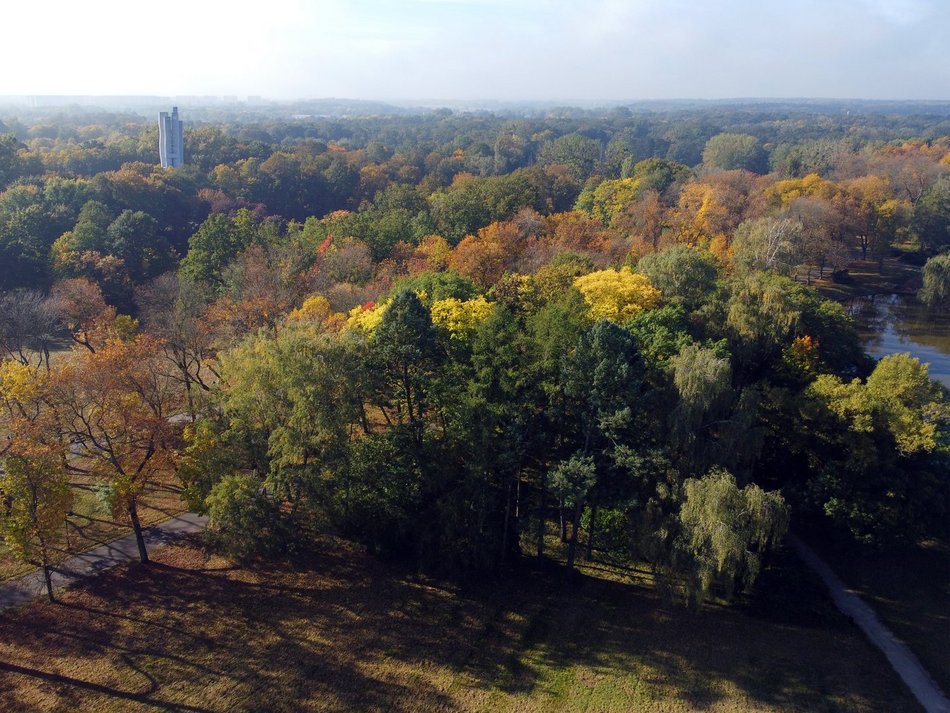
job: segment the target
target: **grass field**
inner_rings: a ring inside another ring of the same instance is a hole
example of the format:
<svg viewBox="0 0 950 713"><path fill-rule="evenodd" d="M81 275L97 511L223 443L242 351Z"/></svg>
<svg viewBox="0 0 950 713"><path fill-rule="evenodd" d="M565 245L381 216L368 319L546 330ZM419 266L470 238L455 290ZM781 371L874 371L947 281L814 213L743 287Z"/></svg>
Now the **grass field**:
<svg viewBox="0 0 950 713"><path fill-rule="evenodd" d="M697 614L667 606L644 584L649 575L592 563L575 581L567 581L560 567L525 568L503 579L461 586L411 575L397 565L378 562L345 542L326 539L308 564L239 566L187 544L166 548L151 566L133 565L107 573L64 595L61 605L40 602L0 615L0 710L117 711L342 711L346 710L459 711L907 711L919 709L880 655L821 597L819 585L786 554L765 574L761 593L734 607L711 607Z"/></svg>

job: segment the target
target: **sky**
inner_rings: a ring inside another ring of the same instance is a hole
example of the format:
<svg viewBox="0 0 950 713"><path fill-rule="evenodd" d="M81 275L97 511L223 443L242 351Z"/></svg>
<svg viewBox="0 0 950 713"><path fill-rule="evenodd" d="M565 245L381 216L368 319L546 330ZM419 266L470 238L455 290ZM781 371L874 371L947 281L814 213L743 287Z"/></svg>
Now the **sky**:
<svg viewBox="0 0 950 713"><path fill-rule="evenodd" d="M392 101L424 100L581 101L787 97L891 99L950 99L950 0L255 0L31 0L5 5L0 26L0 95L256 95L276 99L332 97Z"/></svg>

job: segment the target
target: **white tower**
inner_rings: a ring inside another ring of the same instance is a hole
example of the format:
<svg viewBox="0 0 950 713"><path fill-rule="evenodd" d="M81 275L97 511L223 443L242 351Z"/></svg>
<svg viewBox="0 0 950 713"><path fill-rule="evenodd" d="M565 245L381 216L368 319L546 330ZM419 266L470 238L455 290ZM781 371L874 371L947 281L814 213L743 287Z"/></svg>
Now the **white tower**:
<svg viewBox="0 0 950 713"><path fill-rule="evenodd" d="M177 107L173 107L172 113L160 112L159 117L159 146L160 160L162 168L179 167L183 165L184 148L183 143L183 123L179 120Z"/></svg>

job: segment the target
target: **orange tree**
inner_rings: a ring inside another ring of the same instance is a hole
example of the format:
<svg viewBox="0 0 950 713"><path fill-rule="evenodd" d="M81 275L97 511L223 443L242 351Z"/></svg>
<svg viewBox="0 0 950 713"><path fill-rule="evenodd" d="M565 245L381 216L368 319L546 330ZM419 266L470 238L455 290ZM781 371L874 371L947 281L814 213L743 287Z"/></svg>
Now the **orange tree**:
<svg viewBox="0 0 950 713"><path fill-rule="evenodd" d="M52 399L57 413L60 432L70 445L72 455L67 466L70 471L86 473L107 486L114 512L127 514L135 534L141 561L147 562L148 558L138 512L139 499L145 488L163 472L172 468L178 437L178 428L168 420L181 400L176 383L165 374L161 342L145 334L123 340L113 336L94 352L77 352L77 358L59 371L52 388Z"/></svg>

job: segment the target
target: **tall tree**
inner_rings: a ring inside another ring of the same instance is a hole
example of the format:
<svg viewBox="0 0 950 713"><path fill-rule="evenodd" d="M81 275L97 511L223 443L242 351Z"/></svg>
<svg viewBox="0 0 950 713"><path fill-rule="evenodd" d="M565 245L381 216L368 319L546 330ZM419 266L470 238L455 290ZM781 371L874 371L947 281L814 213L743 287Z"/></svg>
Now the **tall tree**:
<svg viewBox="0 0 950 713"><path fill-rule="evenodd" d="M114 336L95 352L76 352L76 359L57 374L51 397L58 415L60 432L70 444L74 458L66 465L70 470L86 473L108 486L114 511L127 513L135 535L141 561L146 563L148 559L139 513L140 498L147 487L172 468L177 442L177 427L167 419L174 414L179 394L165 374L160 342L143 334L124 341Z"/></svg>

